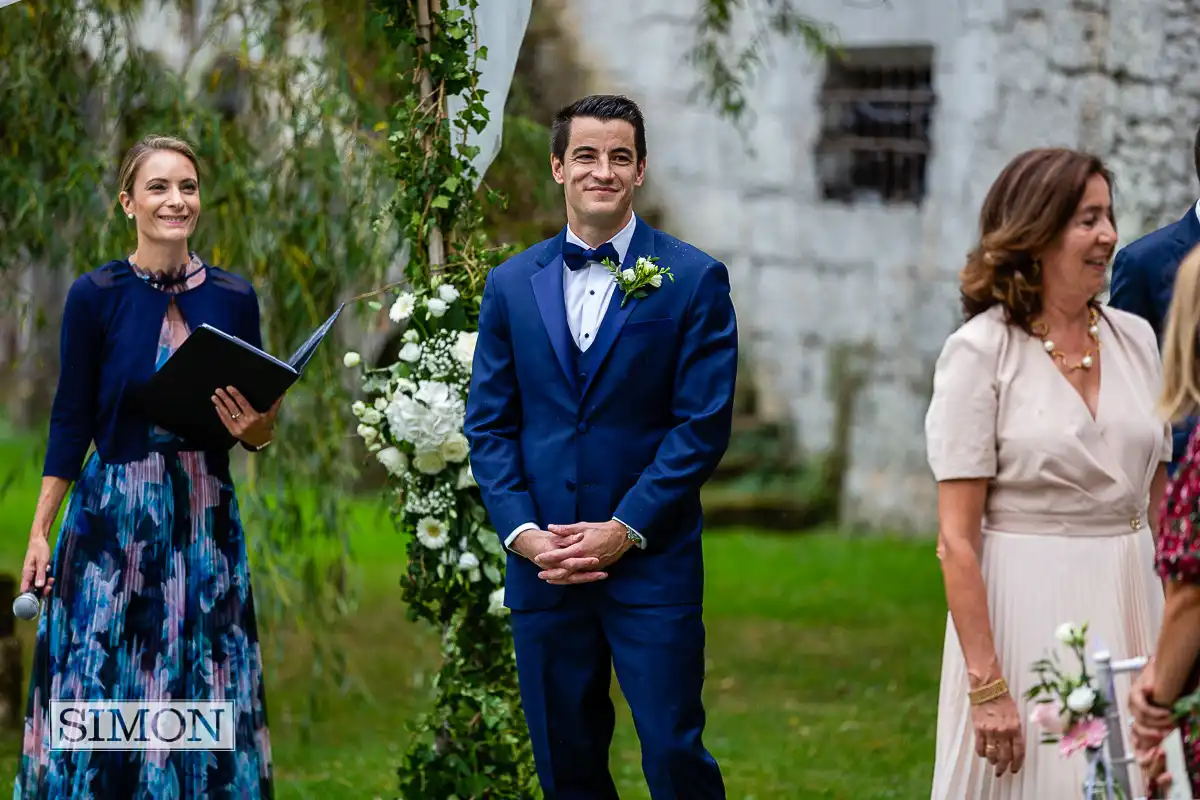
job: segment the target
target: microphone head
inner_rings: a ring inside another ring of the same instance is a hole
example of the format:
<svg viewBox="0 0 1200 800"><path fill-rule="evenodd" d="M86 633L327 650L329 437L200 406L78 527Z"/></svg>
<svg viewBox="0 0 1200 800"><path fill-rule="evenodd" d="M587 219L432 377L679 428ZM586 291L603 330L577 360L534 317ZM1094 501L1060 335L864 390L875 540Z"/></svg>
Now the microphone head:
<svg viewBox="0 0 1200 800"><path fill-rule="evenodd" d="M36 595L32 592L25 592L16 598L13 603L13 613L17 618L25 620L32 620L38 616L40 609L40 602Z"/></svg>

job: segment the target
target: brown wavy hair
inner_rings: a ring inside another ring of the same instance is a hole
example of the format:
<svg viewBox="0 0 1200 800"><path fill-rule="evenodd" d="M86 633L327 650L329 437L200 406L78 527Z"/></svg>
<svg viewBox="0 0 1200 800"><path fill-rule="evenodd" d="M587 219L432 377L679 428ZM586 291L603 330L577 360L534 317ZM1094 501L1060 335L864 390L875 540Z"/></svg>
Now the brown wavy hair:
<svg viewBox="0 0 1200 800"><path fill-rule="evenodd" d="M1031 333L1032 322L1040 315L1043 306L1042 275L1037 255L1051 247L1062 234L1077 210L1090 178L1098 174L1106 180L1111 198L1113 184L1112 175L1100 159L1094 155L1063 148L1037 148L1022 153L1009 162L989 190L980 213L980 238L959 275L962 307L965 321L999 303L1004 309L1007 322Z"/></svg>

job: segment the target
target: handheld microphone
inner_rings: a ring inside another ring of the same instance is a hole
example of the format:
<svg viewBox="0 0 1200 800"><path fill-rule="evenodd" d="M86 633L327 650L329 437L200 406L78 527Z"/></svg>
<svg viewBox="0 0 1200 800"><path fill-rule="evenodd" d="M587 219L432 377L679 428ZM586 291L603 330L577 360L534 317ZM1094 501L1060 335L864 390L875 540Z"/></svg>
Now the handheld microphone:
<svg viewBox="0 0 1200 800"><path fill-rule="evenodd" d="M13 602L13 614L18 618L24 620L31 620L37 617L40 611L41 604L36 594L32 592L25 592L17 597Z"/></svg>

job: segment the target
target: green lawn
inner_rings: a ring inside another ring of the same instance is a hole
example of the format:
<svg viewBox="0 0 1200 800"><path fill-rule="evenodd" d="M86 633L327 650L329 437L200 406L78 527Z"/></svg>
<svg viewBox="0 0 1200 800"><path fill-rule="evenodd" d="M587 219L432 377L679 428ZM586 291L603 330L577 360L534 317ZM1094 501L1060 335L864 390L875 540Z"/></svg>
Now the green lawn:
<svg viewBox="0 0 1200 800"><path fill-rule="evenodd" d="M928 795L945 607L932 543L851 539L823 532L785 538L746 531L721 531L707 535L706 621L709 635L708 724L706 742L722 766L731 800L916 798ZM287 658L269 672L268 702L280 798L361 799L395 796L394 769L404 745L404 722L421 704L436 650L430 635L407 622L395 588L403 567L403 545L380 510L367 500L358 509L352 535L362 572L364 595L359 612L338 636L366 693L330 698L328 712L303 742L298 721L304 717L309 667L304 649L284 641ZM0 493L0 570L18 573L37 489L36 460ZM619 722L611 760L623 800L649 798L641 779L637 740L614 680ZM0 733L0 777L13 775L19 739ZM0 441L0 467L29 458L28 442ZM32 625L21 624L28 657Z"/></svg>

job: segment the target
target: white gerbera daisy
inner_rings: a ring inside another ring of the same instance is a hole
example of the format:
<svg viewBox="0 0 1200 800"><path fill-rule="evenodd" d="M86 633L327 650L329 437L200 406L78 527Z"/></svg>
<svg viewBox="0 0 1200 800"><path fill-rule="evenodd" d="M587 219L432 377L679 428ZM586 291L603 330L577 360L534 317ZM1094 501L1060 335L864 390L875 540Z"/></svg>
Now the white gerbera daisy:
<svg viewBox="0 0 1200 800"><path fill-rule="evenodd" d="M431 517L424 517L417 524L416 533L418 540L427 548L436 550L444 547L448 540L448 528L442 521Z"/></svg>

